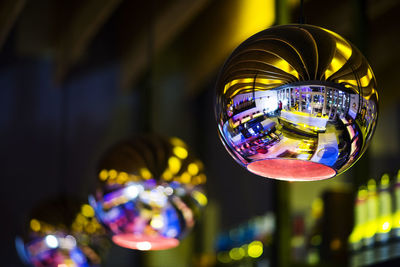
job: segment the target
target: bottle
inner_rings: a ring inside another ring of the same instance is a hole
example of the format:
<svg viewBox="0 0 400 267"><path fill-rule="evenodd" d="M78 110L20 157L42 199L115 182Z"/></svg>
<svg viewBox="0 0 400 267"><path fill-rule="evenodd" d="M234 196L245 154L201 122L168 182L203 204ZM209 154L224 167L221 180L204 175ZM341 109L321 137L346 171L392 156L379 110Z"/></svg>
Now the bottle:
<svg viewBox="0 0 400 267"><path fill-rule="evenodd" d="M349 246L351 250L355 251L361 249L363 240L365 233L365 225L367 218L367 210L366 201L368 194L366 186L361 186L358 190L356 200L355 198L354 213L354 226L352 232L349 237Z"/></svg>
<svg viewBox="0 0 400 267"><path fill-rule="evenodd" d="M394 185L393 188L393 196L394 200L393 219L392 229L393 235L396 239L400 239L400 169L397 174L396 180Z"/></svg>
<svg viewBox="0 0 400 267"><path fill-rule="evenodd" d="M389 189L390 179L388 174L384 174L381 178L380 182L378 200L379 206L378 204L379 209L378 216L378 223L377 236L376 240L383 243L388 241L390 237L390 233L392 226L392 200L391 195Z"/></svg>
<svg viewBox="0 0 400 267"><path fill-rule="evenodd" d="M367 184L368 194L366 202L367 216L365 226L364 236L363 243L366 246L372 246L374 243L374 239L377 231L378 225L378 199L376 187L376 183L374 179L370 179Z"/></svg>

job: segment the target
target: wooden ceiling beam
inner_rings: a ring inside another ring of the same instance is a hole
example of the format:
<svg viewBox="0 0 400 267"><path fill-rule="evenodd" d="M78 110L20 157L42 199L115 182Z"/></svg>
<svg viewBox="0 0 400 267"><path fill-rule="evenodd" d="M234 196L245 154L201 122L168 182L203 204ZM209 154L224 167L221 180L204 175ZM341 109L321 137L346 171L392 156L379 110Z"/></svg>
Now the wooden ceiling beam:
<svg viewBox="0 0 400 267"><path fill-rule="evenodd" d="M25 6L26 0L4 0L0 2L0 49L2 48L5 42L12 27L15 23L23 8Z"/></svg>
<svg viewBox="0 0 400 267"><path fill-rule="evenodd" d="M56 81L61 82L65 77L70 69L82 56L95 36L120 4L123 0L90 0L81 2L76 11L61 34L57 51Z"/></svg>

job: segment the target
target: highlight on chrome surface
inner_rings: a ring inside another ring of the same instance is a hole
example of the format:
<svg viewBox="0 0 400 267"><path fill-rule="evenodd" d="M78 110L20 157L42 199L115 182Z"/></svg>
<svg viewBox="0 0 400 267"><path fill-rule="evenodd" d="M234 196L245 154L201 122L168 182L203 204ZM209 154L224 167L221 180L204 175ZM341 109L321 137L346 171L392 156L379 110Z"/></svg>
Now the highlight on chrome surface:
<svg viewBox="0 0 400 267"><path fill-rule="evenodd" d="M261 176L283 180L304 181L327 179L341 173L353 165L366 149L375 129L378 115L378 95L376 89L376 82L371 68L363 55L349 42L335 33L319 27L308 25L284 25L270 28L256 34L245 41L231 54L221 71L216 86L216 101L215 112L221 141L232 157L251 172Z"/></svg>
<svg viewBox="0 0 400 267"><path fill-rule="evenodd" d="M140 136L121 142L110 149L101 160L98 173L99 185L94 195L90 196L89 201L94 208L99 219L108 230L114 243L123 247L140 250L161 250L168 249L178 246L180 239L193 227L202 207L207 204L207 198L203 190L203 186L206 181L202 163L189 154L186 144L178 138L165 138L154 135Z"/></svg>
<svg viewBox="0 0 400 267"><path fill-rule="evenodd" d="M42 203L32 212L25 228L24 233L16 238L16 247L21 260L25 263L37 267L57 267L64 266L89 267L100 266L102 259L106 255L111 244L105 234L105 230L98 222L94 216L94 209L89 205L84 203L70 198L61 197L54 199L50 199Z"/></svg>

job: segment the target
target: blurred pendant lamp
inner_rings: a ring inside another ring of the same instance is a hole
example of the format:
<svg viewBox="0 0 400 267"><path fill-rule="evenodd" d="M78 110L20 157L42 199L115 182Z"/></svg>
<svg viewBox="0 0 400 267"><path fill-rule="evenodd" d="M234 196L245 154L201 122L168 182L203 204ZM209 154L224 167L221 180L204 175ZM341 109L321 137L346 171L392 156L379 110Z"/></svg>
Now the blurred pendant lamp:
<svg viewBox="0 0 400 267"><path fill-rule="evenodd" d="M65 189L67 180L66 173L67 160L66 159L66 149L67 145L66 138L68 105L67 92L63 89L61 99L61 119L59 165L59 197L51 198L44 201L35 207L28 217L21 235L16 237L16 248L21 260L25 263L37 267L62 267L66 266L85 267L89 267L100 266L102 260L106 255L108 250L111 245L105 234L105 230L94 216L94 211L91 206L83 202L70 197L66 197Z"/></svg>
<svg viewBox="0 0 400 267"><path fill-rule="evenodd" d="M104 228L100 225L94 216L94 209L89 205L71 198L60 197L55 199L49 199L36 207L32 212L27 222L22 236L16 238L16 247L21 260L26 263L38 267L49 267L72 266L81 267L96 266L100 266L102 258L104 258L110 246L110 242L106 236Z"/></svg>
<svg viewBox="0 0 400 267"><path fill-rule="evenodd" d="M352 166L366 150L375 130L378 114L378 97L375 78L372 70L366 59L355 46L336 33L320 27L304 24L292 24L275 26L257 33L246 40L236 48L226 61L220 72L216 85L216 97L215 112L220 138L229 154L241 165L251 172L260 176L282 180L301 181L310 181L330 178L343 172Z"/></svg>
<svg viewBox="0 0 400 267"><path fill-rule="evenodd" d="M100 161L98 172L99 185L94 195L89 197L91 205L95 210L97 217L108 229L114 243L123 247L141 250L162 250L176 247L181 239L193 226L201 208L206 205L207 199L202 189L206 177L203 172L203 166L201 162L190 155L186 144L176 137L168 139L155 135L138 136L121 142L110 149Z"/></svg>
<svg viewBox="0 0 400 267"><path fill-rule="evenodd" d="M97 174L98 178L98 184L95 194L89 197L90 203L94 209L97 217L107 229L114 243L122 247L139 250L164 250L178 246L180 241L193 226L200 211L207 203L207 198L204 193L202 187L206 180L202 163L191 155L188 148L184 142L177 138L167 138L152 134L147 134L134 137L121 142L110 148L100 160ZM153 90L153 72L154 46L153 22L154 6L150 13L148 49L149 70L141 102L144 106L141 109L144 132L152 132L151 99L151 94ZM153 6L155 1L150 1Z"/></svg>

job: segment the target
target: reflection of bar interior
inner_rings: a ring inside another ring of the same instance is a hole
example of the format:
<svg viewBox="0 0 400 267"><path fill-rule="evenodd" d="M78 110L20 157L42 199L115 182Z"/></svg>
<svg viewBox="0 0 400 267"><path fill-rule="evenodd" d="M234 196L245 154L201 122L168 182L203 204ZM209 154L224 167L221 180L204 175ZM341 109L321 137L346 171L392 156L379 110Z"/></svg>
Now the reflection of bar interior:
<svg viewBox="0 0 400 267"><path fill-rule="evenodd" d="M294 112L300 112L300 114L309 114L315 117L328 118L328 120L334 120L344 114L349 114L354 120L360 106L358 95L348 93L334 88L318 85L320 86L308 86L288 87L276 90L263 90L257 89L253 92L248 92L236 95L232 98L232 102L228 105L228 109L234 109L229 118L234 129L239 125L247 122L258 116L283 110ZM318 127L318 129L323 131L323 127Z"/></svg>

